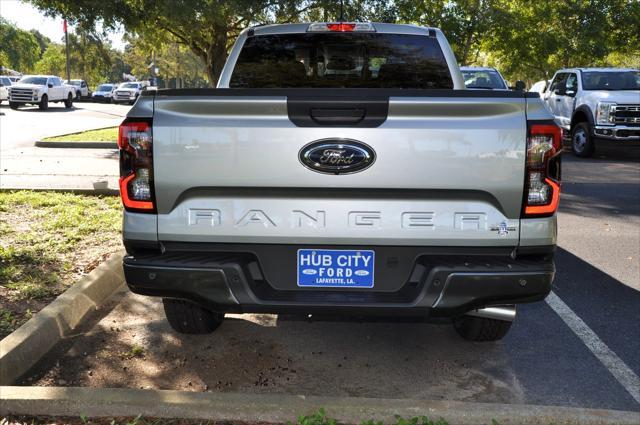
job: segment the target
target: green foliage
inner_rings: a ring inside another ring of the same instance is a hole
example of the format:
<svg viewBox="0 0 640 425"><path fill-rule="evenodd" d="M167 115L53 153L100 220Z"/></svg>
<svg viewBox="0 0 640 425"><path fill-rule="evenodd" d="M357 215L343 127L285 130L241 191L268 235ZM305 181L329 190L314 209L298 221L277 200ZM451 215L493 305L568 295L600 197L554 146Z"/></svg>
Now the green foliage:
<svg viewBox="0 0 640 425"><path fill-rule="evenodd" d="M41 74L60 75L64 75L66 71L66 62L64 50L64 46L51 43L53 44L49 44L41 58L35 65L35 72Z"/></svg>
<svg viewBox="0 0 640 425"><path fill-rule="evenodd" d="M296 425L337 425L337 420L327 417L324 409L320 407L319 411L311 415L302 415L298 416L297 420ZM292 425L290 421L287 425Z"/></svg>
<svg viewBox="0 0 640 425"><path fill-rule="evenodd" d="M22 30L0 17L0 65L7 68L20 71L24 73L32 71L40 55L40 46L36 37L32 33Z"/></svg>
<svg viewBox="0 0 640 425"><path fill-rule="evenodd" d="M531 80L550 78L554 71L562 67L597 66L613 65L609 58L622 57L638 57L640 53L640 36L637 31L628 31L640 23L640 2L631 2L624 0L581 0L538 2L531 2L524 0L501 0L496 11L496 21L492 28L492 36L485 37L482 42L482 49L486 54L487 62L495 64L510 76L518 76Z"/></svg>
<svg viewBox="0 0 640 425"><path fill-rule="evenodd" d="M159 75L167 86L178 87L207 87L207 70L203 61L190 50L179 43L175 42L173 37L165 35L161 37L151 37L131 36L127 37L128 44L123 55L124 60L130 67L130 72L140 79L146 79L152 76L148 65L153 61L153 55L155 52L155 67L159 68Z"/></svg>
<svg viewBox="0 0 640 425"><path fill-rule="evenodd" d="M625 0L557 0L541 1L519 0L350 0L344 2L344 19L351 20L408 23L442 28L461 65L496 65L509 80L524 79L530 82L548 77L559 68L569 66L637 66L640 62L640 31L634 31L640 21L640 2ZM65 16L91 34L99 21L104 28L113 28L122 24L131 35L132 46L124 55L124 63L129 63L137 76L147 76L152 50L156 50L156 63L165 79L178 75L185 76L191 85L198 85L205 74L211 85L215 84L224 64L227 53L239 32L248 26L263 23L302 21L330 21L339 19L340 3L334 0L180 0L130 0L108 1L84 0L28 0L51 16ZM84 70L85 75L89 66L100 66L87 61Z"/></svg>
<svg viewBox="0 0 640 425"><path fill-rule="evenodd" d="M109 141L114 142L117 140L118 134L118 127L112 127L108 128L91 130L59 136L50 137L42 139L45 141L80 142Z"/></svg>
<svg viewBox="0 0 640 425"><path fill-rule="evenodd" d="M324 409L320 408L317 412L311 415L302 415L297 418L296 425L338 425L338 423L335 419L328 417ZM395 418L396 420L395 425L448 425L448 422L443 419L442 418L436 421L431 420L425 416L417 417L406 419L396 414ZM371 419L361 422L361 425L383 425L383 422ZM290 421L286 425L293 425Z"/></svg>

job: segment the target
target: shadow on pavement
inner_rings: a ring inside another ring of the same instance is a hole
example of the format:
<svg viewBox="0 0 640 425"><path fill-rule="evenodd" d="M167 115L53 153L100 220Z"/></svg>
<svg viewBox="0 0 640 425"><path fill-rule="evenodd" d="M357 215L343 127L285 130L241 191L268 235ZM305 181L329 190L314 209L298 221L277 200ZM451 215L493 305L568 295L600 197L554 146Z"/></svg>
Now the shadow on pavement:
<svg viewBox="0 0 640 425"><path fill-rule="evenodd" d="M557 272L553 287L553 291L620 357L624 360L635 373L640 375L640 310L640 292L622 283L616 279L566 250L559 248L556 254L556 260Z"/></svg>
<svg viewBox="0 0 640 425"><path fill-rule="evenodd" d="M486 344L465 342L447 325L428 324L419 319L373 318L352 318L339 316L261 315L231 315L215 333L201 336L176 334L166 323L160 300L134 295L123 289L77 336L60 345L36 368L34 379L23 381L27 385L151 388L193 391L214 391L455 400L510 403L528 403L637 410L633 400L582 342L544 302L520 306L518 319L504 341ZM633 335L638 336L640 294L563 249L557 253L558 273L553 290L622 358L637 372L640 341Z"/></svg>

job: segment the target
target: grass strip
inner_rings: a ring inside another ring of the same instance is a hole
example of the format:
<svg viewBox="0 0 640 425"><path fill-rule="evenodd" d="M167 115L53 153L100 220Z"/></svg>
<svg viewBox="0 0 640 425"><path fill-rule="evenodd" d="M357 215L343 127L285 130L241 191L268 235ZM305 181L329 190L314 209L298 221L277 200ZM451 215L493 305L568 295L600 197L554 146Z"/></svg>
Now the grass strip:
<svg viewBox="0 0 640 425"><path fill-rule="evenodd" d="M12 191L0 191L0 339L13 331L70 286L83 275L88 273L112 253L121 249L121 207L119 198L52 192Z"/></svg>
<svg viewBox="0 0 640 425"><path fill-rule="evenodd" d="M43 141L62 142L94 142L98 141L115 142L118 136L118 127L112 127L108 128L84 131L82 132L46 138L42 139Z"/></svg>

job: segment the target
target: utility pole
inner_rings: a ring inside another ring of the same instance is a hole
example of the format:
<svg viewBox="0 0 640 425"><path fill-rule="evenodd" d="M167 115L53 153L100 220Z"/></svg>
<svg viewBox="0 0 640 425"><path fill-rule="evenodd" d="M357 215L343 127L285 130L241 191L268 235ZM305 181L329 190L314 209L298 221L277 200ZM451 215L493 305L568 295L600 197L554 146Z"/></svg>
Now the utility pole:
<svg viewBox="0 0 640 425"><path fill-rule="evenodd" d="M66 73L67 81L71 82L70 81L70 64L69 51L68 36L67 21L68 20L64 19L63 24L63 28L65 36L65 40L66 60Z"/></svg>

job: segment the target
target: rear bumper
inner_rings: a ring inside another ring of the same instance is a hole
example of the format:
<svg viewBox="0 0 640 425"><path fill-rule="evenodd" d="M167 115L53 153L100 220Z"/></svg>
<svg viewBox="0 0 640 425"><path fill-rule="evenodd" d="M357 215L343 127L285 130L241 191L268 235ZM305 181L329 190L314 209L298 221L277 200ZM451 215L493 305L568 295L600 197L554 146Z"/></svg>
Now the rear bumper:
<svg viewBox="0 0 640 425"><path fill-rule="evenodd" d="M513 260L505 249L400 247L374 247L377 256L376 271L377 280L373 289L330 288L300 288L291 277L295 266L295 258L292 253L305 246L270 245L190 244L186 246L174 246L163 253L141 252L124 257L125 278L130 289L138 294L190 300L217 311L240 313L313 313L382 314L445 317L454 317L474 309L487 306L533 302L543 299L549 293L555 270L552 257L552 247L528 248L527 252ZM280 259L275 265L273 259Z"/></svg>

